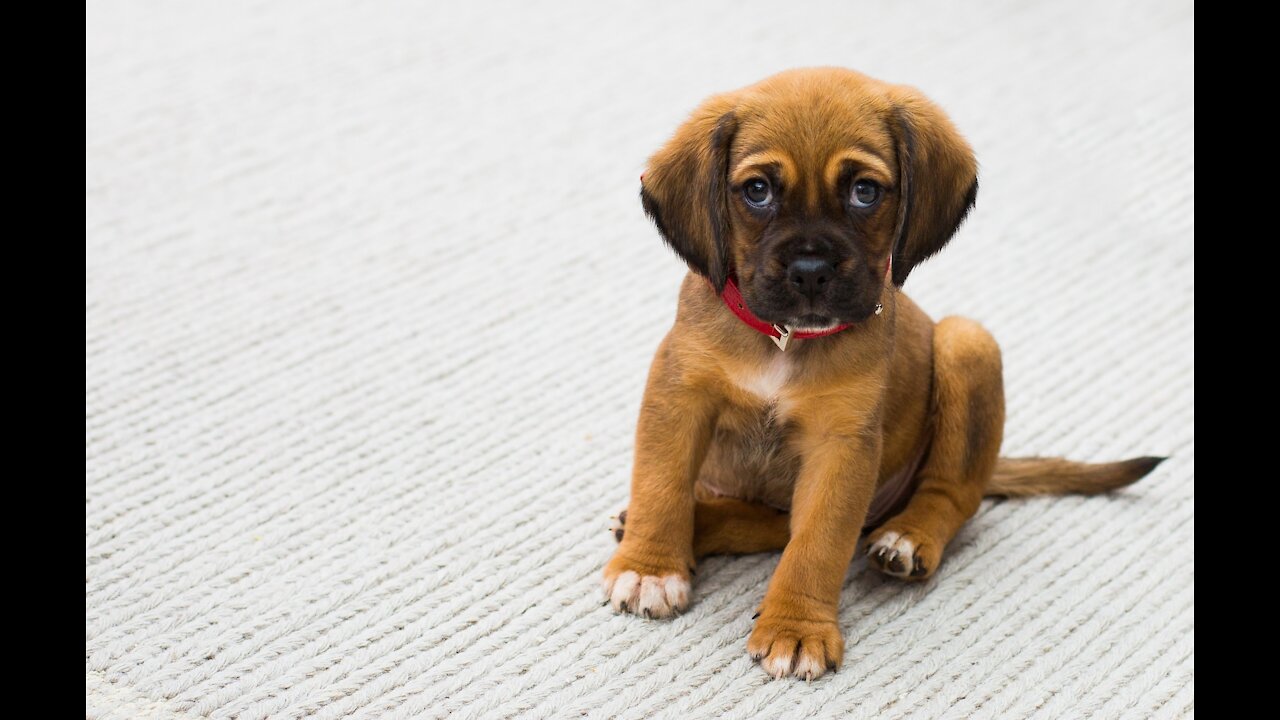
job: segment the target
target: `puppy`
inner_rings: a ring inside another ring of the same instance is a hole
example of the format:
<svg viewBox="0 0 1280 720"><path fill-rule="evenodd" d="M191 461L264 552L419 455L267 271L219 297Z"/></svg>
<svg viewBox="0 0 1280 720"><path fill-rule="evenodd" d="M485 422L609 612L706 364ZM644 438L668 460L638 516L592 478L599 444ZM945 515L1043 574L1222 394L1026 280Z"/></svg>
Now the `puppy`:
<svg viewBox="0 0 1280 720"><path fill-rule="evenodd" d="M656 351L638 419L630 502L615 530L620 544L604 570L604 593L616 611L668 618L687 607L697 557L783 550L746 648L770 675L813 679L839 666L844 651L836 604L861 532L869 531L866 551L874 568L898 578L923 581L937 569L944 548L987 495L1099 493L1131 483L1151 471L1162 459L1149 457L1108 464L1082 464L1055 458L1000 459L1004 412L1001 350L979 323L955 316L935 322L899 290L915 266L945 246L976 200L977 183L974 153L941 110L911 87L887 84L846 69L795 69L705 101L652 158L642 179L641 202L663 238L692 269L683 282L675 324Z"/></svg>

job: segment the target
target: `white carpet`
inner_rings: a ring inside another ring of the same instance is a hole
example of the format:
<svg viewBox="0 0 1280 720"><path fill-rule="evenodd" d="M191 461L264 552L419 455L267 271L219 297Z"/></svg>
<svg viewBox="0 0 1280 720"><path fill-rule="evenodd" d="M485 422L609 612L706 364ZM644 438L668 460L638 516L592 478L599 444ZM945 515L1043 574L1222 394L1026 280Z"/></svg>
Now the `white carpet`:
<svg viewBox="0 0 1280 720"><path fill-rule="evenodd" d="M793 10L781 3L348 3L335 0L179 3L107 0L87 4L86 333L86 686L89 717L727 717L1183 717L1193 715L1193 189L1192 2L829 3ZM993 330L1005 350L1009 407L1006 454L1063 454L1087 460L1167 453L1174 457L1143 483L1110 498L988 502L953 545L935 581L908 586L852 564L841 604L848 649L841 672L811 684L770 681L744 654L751 616L778 556L710 560L700 567L692 611L672 622L648 622L602 609L597 575L613 548L606 517L626 504L634 424L649 357L672 319L681 266L642 215L637 195L642 163L700 98L793 65L840 64L920 87L945 107L974 144L983 168L977 210L948 250L913 274L906 290L931 313L975 316Z"/></svg>

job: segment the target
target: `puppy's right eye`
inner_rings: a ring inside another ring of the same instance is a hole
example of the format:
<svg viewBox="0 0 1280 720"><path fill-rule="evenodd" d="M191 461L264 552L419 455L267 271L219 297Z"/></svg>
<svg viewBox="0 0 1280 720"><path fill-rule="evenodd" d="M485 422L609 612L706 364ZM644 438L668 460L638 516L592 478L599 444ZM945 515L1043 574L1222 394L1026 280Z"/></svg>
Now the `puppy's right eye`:
<svg viewBox="0 0 1280 720"><path fill-rule="evenodd" d="M768 181L760 178L756 178L748 181L744 184L743 189L744 198L748 204L754 207L761 208L768 206L773 201L773 196L772 189Z"/></svg>

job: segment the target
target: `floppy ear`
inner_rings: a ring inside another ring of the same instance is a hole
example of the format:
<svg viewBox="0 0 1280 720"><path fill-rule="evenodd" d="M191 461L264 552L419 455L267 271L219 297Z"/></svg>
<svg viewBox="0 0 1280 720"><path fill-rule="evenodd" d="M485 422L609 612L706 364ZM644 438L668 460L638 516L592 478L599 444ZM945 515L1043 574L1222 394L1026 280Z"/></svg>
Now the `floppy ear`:
<svg viewBox="0 0 1280 720"><path fill-rule="evenodd" d="M653 220L663 238L695 272L707 278L719 292L723 290L729 270L729 219L727 203L728 161L729 147L737 127L731 99L721 94L704 102L661 149L650 158L648 169L642 177L641 199L645 211Z"/></svg>
<svg viewBox="0 0 1280 720"><path fill-rule="evenodd" d="M893 252L893 283L900 287L914 267L943 248L958 228L975 202L977 190L977 166L972 150L940 108L912 88L898 87L892 92L894 107L891 123L896 133L899 170L899 206L898 229Z"/></svg>

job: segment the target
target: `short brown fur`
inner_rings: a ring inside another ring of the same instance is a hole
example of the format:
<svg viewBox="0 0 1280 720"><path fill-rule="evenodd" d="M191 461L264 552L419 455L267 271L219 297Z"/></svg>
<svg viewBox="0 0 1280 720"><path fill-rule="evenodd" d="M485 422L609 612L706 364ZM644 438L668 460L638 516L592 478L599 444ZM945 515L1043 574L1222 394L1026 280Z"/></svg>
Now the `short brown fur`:
<svg viewBox="0 0 1280 720"><path fill-rule="evenodd" d="M935 572L945 547L985 496L1104 491L1130 483L1150 471L1158 458L1094 466L1055 459L1000 460L1004 407L1000 351L992 335L972 320L952 317L935 323L898 289L914 266L946 245L975 198L977 165L971 150L939 108L911 88L883 83L851 71L828 68L784 72L745 89L709 98L650 161L641 196L664 238L692 267L681 288L677 319L653 359L639 418L631 494L617 551L604 570L606 594L616 609L661 618L684 609L697 556L783 550L782 557L764 596L747 651L771 674L813 678L840 665L844 647L836 610L844 578L876 491L914 468L917 485L908 503L867 537L873 567L915 581ZM845 293L830 304L852 327L825 338L792 341L785 353L726 309L717 294L732 274L759 316L785 267L768 253L790 243L809 253L808 234L831 236L835 271L847 280ZM782 196L769 218L741 200L741 185L752 177L773 177ZM842 208L839 183L868 179L884 188L878 206L866 212ZM780 218L795 218L795 232L779 235Z"/></svg>

